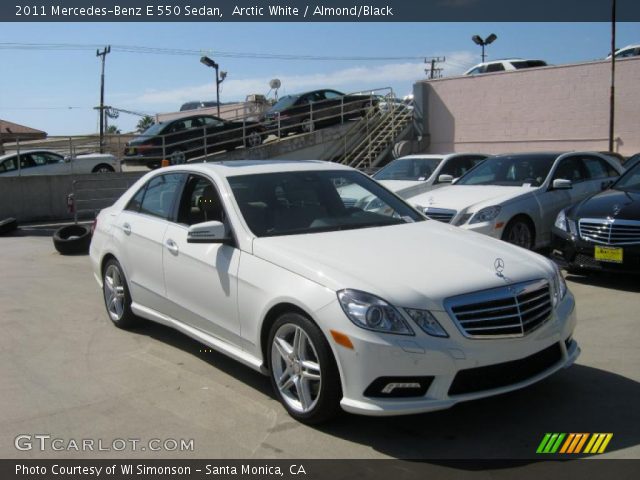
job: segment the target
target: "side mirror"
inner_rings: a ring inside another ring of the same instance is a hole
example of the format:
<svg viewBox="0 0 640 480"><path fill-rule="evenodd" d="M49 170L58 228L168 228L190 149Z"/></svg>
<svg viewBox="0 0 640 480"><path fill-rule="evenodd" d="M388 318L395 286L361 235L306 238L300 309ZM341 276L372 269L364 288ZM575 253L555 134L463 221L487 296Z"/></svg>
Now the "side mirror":
<svg viewBox="0 0 640 480"><path fill-rule="evenodd" d="M442 174L438 176L438 183L453 183L454 178L452 175Z"/></svg>
<svg viewBox="0 0 640 480"><path fill-rule="evenodd" d="M70 155L66 155L65 157L64 155L64 162L67 163L71 162L72 158Z"/></svg>
<svg viewBox="0 0 640 480"><path fill-rule="evenodd" d="M565 190L572 189L572 182L571 180L563 179L554 179L552 185L552 189L555 190Z"/></svg>
<svg viewBox="0 0 640 480"><path fill-rule="evenodd" d="M219 221L209 221L196 224L189 227L187 235L187 243L225 243L231 240L227 233L226 225Z"/></svg>

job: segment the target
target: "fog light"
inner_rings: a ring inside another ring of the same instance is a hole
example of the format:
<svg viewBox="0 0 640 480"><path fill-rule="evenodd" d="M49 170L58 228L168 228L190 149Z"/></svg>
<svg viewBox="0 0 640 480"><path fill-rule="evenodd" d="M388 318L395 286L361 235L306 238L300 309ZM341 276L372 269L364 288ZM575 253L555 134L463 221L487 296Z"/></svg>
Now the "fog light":
<svg viewBox="0 0 640 480"><path fill-rule="evenodd" d="M417 397L421 397L425 395L434 378L433 376L426 376L422 377L380 377L373 381L367 388L363 394L368 397L389 398Z"/></svg>
<svg viewBox="0 0 640 480"><path fill-rule="evenodd" d="M420 383L415 382L407 383L401 383L393 382L387 384L382 390L381 392L387 394L392 393L395 389L410 388L416 389L421 387Z"/></svg>

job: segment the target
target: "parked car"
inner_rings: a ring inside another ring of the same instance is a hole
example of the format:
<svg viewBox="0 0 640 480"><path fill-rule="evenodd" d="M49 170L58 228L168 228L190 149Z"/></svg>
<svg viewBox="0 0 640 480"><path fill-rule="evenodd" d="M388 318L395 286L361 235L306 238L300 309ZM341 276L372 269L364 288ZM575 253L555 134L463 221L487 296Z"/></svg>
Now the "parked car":
<svg viewBox="0 0 640 480"><path fill-rule="evenodd" d="M553 253L568 264L570 271L591 270L640 273L640 163L636 163L633 167L627 170L610 188L561 211L557 216L553 229Z"/></svg>
<svg viewBox="0 0 640 480"><path fill-rule="evenodd" d="M506 71L511 71L530 68L544 67L548 65L544 60L529 60L517 58L505 59L481 63L476 65L462 74L465 75L474 75Z"/></svg>
<svg viewBox="0 0 640 480"><path fill-rule="evenodd" d="M0 176L57 175L94 173L104 173L120 171L119 161L111 154L83 154L75 157L65 156L53 151L45 150L26 150L22 151L0 156Z"/></svg>
<svg viewBox="0 0 640 480"><path fill-rule="evenodd" d="M616 59L627 58L636 56L640 56L640 45L629 45L625 47L615 51L615 55ZM607 59L611 59L611 53L605 58Z"/></svg>
<svg viewBox="0 0 640 480"><path fill-rule="evenodd" d="M447 154L418 154L401 157L392 161L374 174L373 178L391 190L404 198L408 198L418 193L446 186L486 159L488 155L477 153L451 153Z"/></svg>
<svg viewBox="0 0 640 480"><path fill-rule="evenodd" d="M408 200L431 218L501 239L527 249L541 248L551 244L551 228L559 211L569 205L605 188L624 171L617 161L596 152L571 152L567 153L522 153L489 157L481 164L464 175L453 185L412 197Z"/></svg>
<svg viewBox="0 0 640 480"><path fill-rule="evenodd" d="M211 108L217 106L217 102L213 101L192 101L184 103L180 108L180 111L184 111L193 110L204 108Z"/></svg>
<svg viewBox="0 0 640 480"><path fill-rule="evenodd" d="M263 123L270 134L277 134L284 136L293 132L300 132L307 133L319 128L341 123L342 121L363 116L367 108L377 105L379 101L375 95L358 94L348 95L335 90L324 89L292 95L282 96L265 114L262 119Z"/></svg>
<svg viewBox="0 0 640 480"><path fill-rule="evenodd" d="M163 159L169 159L171 164L181 164L192 158L222 150L232 150L239 146L255 147L261 144L265 137L263 128L258 122L248 121L227 121L211 115L194 115L152 125L143 133L126 144L123 161L129 165L145 165L151 169L158 168L161 164ZM205 131L207 140L205 145Z"/></svg>
<svg viewBox="0 0 640 480"><path fill-rule="evenodd" d="M454 179L461 177L464 173L483 161L488 155L471 153L454 153L452 154L420 154L404 156L394 160L370 176L400 197L407 198L444 186L450 185ZM364 192L356 185L351 184L340 187L340 194L353 205L368 210L376 211L382 205L371 196L361 197Z"/></svg>
<svg viewBox="0 0 640 480"><path fill-rule="evenodd" d="M349 167L327 162L264 161L191 164L147 173L113 205L97 216L90 253L94 274L103 292L108 316L117 327L132 328L141 317L167 325L269 376L278 399L293 417L308 424L327 420L340 409L366 415L397 415L444 409L462 401L495 395L528 386L573 363L580 351L572 335L576 321L573 297L554 262L532 252L429 220L369 177ZM388 205L385 215L345 206L336 186L353 182Z"/></svg>

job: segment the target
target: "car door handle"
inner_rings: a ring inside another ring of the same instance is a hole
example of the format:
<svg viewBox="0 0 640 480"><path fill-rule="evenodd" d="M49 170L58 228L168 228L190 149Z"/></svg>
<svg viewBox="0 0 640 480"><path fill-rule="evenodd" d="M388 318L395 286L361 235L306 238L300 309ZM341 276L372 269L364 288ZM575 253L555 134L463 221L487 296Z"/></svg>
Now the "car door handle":
<svg viewBox="0 0 640 480"><path fill-rule="evenodd" d="M123 231L126 235L130 235L131 233L131 227L129 223L125 223L122 225L122 229Z"/></svg>
<svg viewBox="0 0 640 480"><path fill-rule="evenodd" d="M169 251L171 253L174 255L177 255L179 251L178 245L171 239L167 239L165 243L165 246Z"/></svg>

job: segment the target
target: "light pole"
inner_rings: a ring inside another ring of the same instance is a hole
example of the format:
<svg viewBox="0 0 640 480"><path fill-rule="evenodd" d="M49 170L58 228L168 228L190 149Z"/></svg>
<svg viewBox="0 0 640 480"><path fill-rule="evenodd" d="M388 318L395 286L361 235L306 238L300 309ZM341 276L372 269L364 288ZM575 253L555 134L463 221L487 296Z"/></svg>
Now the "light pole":
<svg viewBox="0 0 640 480"><path fill-rule="evenodd" d="M610 82L609 129L608 150L613 153L614 149L614 135L615 113L615 66L616 58L615 56L616 50L615 46L616 42L616 0L612 0L611 11L611 67Z"/></svg>
<svg viewBox="0 0 640 480"><path fill-rule="evenodd" d="M106 55L110 53L111 49L110 46L106 46L101 53L98 49L96 52L96 56L101 57L101 79L100 102L99 110L100 120L99 134L100 136L100 153L103 153L104 145L105 117L104 94L104 79L105 63Z"/></svg>
<svg viewBox="0 0 640 480"><path fill-rule="evenodd" d="M201 63L206 66L215 69L216 95L217 114L219 118L220 116L219 88L220 85L225 79L228 73L224 71L219 72L219 65L213 60L206 56L202 56L200 60Z"/></svg>
<svg viewBox="0 0 640 480"><path fill-rule="evenodd" d="M490 44L494 42L497 38L497 37L498 36L493 33L484 39L483 39L478 35L474 35L472 38L473 42L482 47L482 55L481 53L482 60L482 64L483 62L484 64L486 55L485 54L485 46Z"/></svg>

